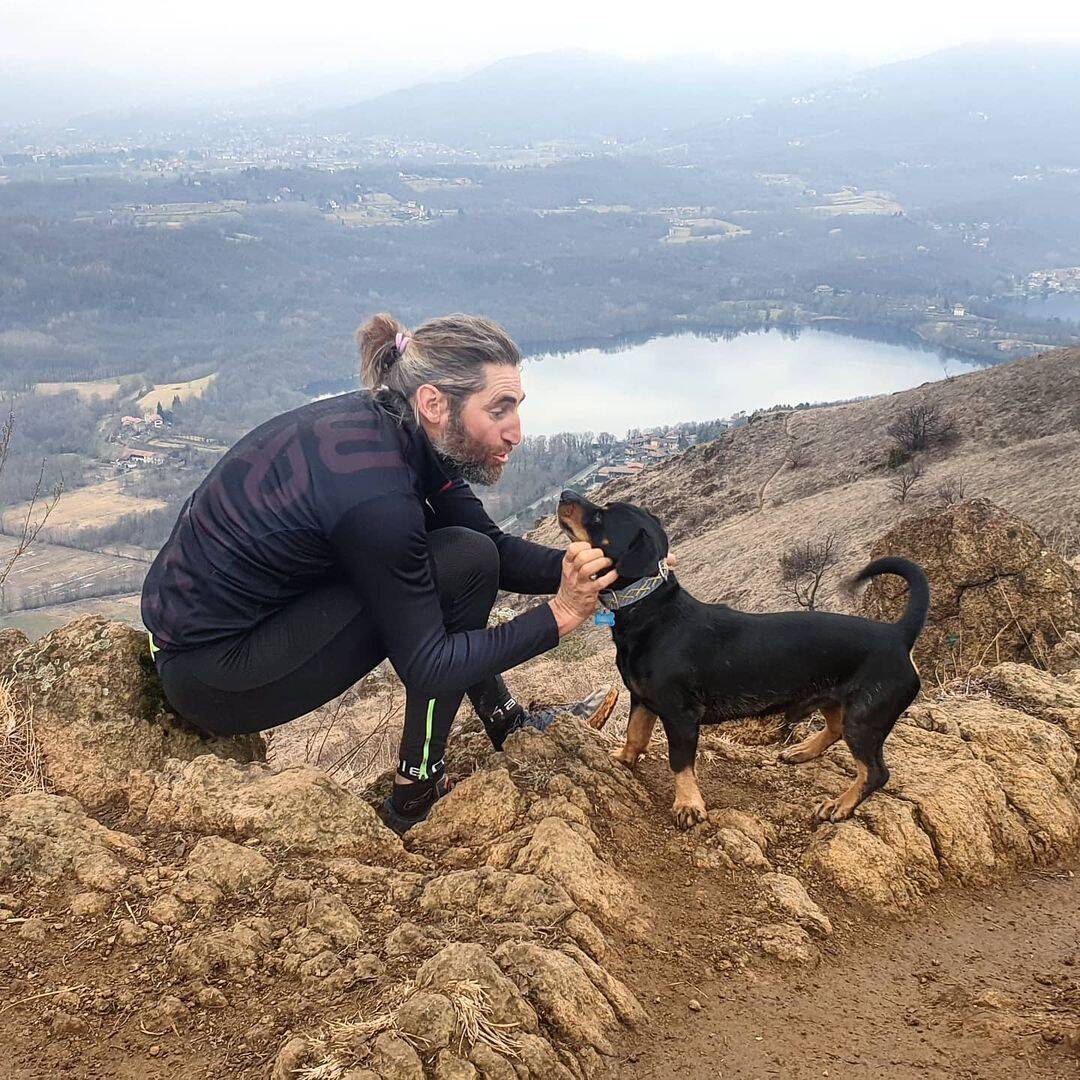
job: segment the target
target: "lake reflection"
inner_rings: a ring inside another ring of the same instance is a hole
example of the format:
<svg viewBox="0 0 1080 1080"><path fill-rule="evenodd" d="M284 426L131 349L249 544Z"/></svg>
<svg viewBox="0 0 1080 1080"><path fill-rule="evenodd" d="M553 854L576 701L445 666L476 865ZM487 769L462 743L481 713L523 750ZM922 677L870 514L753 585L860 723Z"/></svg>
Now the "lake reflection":
<svg viewBox="0 0 1080 1080"><path fill-rule="evenodd" d="M855 338L822 330L803 330L796 339L775 331L745 334L726 340L690 334L661 337L614 352L587 349L572 353L535 356L526 361L523 377L527 400L521 410L525 434L536 435L575 430L608 431L620 435L630 428L712 419L781 403L819 402L892 392L944 377L943 359L932 350ZM959 374L979 366L949 359L948 373Z"/></svg>

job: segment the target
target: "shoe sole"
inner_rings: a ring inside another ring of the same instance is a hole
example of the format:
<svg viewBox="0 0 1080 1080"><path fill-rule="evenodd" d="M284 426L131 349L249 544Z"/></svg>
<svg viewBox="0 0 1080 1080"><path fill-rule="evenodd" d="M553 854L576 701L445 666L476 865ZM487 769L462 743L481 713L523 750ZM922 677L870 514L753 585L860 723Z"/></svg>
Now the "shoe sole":
<svg viewBox="0 0 1080 1080"><path fill-rule="evenodd" d="M602 729L612 713L619 696L619 689L616 685L610 690L597 708L586 721L589 726L596 730Z"/></svg>

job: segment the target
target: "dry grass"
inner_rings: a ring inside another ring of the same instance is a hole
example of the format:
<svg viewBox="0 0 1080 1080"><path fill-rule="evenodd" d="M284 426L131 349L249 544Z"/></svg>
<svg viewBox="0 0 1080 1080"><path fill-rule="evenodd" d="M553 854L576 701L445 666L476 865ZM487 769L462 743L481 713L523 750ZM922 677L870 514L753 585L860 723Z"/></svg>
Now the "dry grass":
<svg viewBox="0 0 1080 1080"><path fill-rule="evenodd" d="M312 712L274 731L268 745L268 759L279 765L309 764L319 768L346 786L361 788L396 763L404 715L404 689L394 676L376 671L364 678L348 691Z"/></svg>
<svg viewBox="0 0 1080 1080"><path fill-rule="evenodd" d="M201 397L216 376L216 372L203 377L182 382L158 385L138 399L136 403L144 416L149 416L155 412L159 404L166 410L171 408L174 398L178 397L182 402L194 397Z"/></svg>
<svg viewBox="0 0 1080 1080"><path fill-rule="evenodd" d="M447 989L459 1024L459 1053L467 1042L470 1047L480 1042L506 1057L517 1059L520 1055L518 1041L514 1034L518 1024L498 1024L491 1020L491 1005L484 986L472 980L461 980Z"/></svg>
<svg viewBox="0 0 1080 1080"><path fill-rule="evenodd" d="M148 513L165 507L166 503L159 498L133 496L124 491L119 477L97 483L64 491L48 514L48 521L41 536L69 543L83 529L104 527L127 515ZM27 503L5 508L0 515L0 529L9 533L13 531L16 523L30 515L30 520L37 523L45 516L46 507L40 504L31 509Z"/></svg>
<svg viewBox="0 0 1080 1080"><path fill-rule="evenodd" d="M339 1080L351 1070L362 1067L371 1055L372 1044L379 1035L390 1031L422 1054L428 1050L428 1040L417 1034L403 1030L397 1026L395 1014L384 1001L381 1011L368 1018L328 1023L324 1033L311 1043L310 1056L315 1062L296 1071L298 1080ZM475 1043L483 1043L496 1052L512 1060L520 1059L520 1043L515 1034L519 1024L498 1024L491 1018L492 1008L485 986L472 980L459 980L441 989L451 1002L457 1021L457 1051L464 1057ZM399 1002L405 1000L414 984L406 983L393 989L389 996Z"/></svg>
<svg viewBox="0 0 1080 1080"><path fill-rule="evenodd" d="M46 785L40 748L35 736L32 707L20 701L14 689L13 680L0 678L0 798L33 791L46 791Z"/></svg>
<svg viewBox="0 0 1080 1080"><path fill-rule="evenodd" d="M37 383L34 388L35 392L41 395L49 396L69 392L75 392L80 399L87 402L91 402L95 400L108 400L119 394L121 387L121 382L112 378L93 381L49 382Z"/></svg>

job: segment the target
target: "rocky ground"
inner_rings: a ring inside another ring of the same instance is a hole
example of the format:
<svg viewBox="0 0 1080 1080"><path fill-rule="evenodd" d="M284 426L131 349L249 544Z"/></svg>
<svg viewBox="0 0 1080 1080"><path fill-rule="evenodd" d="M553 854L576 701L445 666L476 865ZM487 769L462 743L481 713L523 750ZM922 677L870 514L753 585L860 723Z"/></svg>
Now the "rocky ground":
<svg viewBox="0 0 1080 1080"><path fill-rule="evenodd" d="M376 820L380 784L357 796L316 768L267 766L259 739L204 743L165 711L139 634L88 616L30 645L5 637L6 797L0 804L0 996L10 1077L141 1077L460 1078L876 1075L1075 1076L1080 1038L1080 918L1072 863L1080 836L1080 671L1053 675L1016 662L978 670L911 708L887 744L893 780L848 822L809 829L810 806L848 784L853 764L841 744L807 767L776 764L778 730L762 724L709 732L700 771L710 821L682 834L670 824L671 779L660 754L650 754L633 775L609 758L610 740L567 716L547 734L520 732L496 755L476 731L458 736L449 768L462 782L403 843Z"/></svg>

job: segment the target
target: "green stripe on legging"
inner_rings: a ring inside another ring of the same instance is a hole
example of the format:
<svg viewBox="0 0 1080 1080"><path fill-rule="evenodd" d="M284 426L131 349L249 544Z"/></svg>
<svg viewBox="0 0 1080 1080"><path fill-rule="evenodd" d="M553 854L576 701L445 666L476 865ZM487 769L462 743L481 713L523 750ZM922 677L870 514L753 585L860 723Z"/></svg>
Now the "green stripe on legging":
<svg viewBox="0 0 1080 1080"><path fill-rule="evenodd" d="M419 779L423 780L428 779L428 773L427 769L432 732L433 720L433 714L436 703L436 699L429 699L426 718L426 731L422 762L420 766Z"/></svg>

